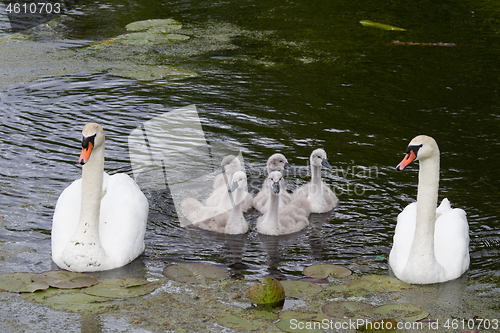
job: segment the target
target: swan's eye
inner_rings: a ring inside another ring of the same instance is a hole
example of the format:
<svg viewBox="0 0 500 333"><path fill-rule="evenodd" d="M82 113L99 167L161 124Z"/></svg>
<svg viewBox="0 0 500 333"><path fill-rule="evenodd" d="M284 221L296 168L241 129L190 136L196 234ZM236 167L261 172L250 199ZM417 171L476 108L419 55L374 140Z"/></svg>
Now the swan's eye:
<svg viewBox="0 0 500 333"><path fill-rule="evenodd" d="M93 145L91 146L95 146L95 140L96 134L93 135L88 137L82 136L82 148L87 149L88 149L89 143L89 142Z"/></svg>
<svg viewBox="0 0 500 333"><path fill-rule="evenodd" d="M410 153L412 150L415 155L416 156L417 156L419 149L424 145L422 144L418 145L411 145L407 147L406 154L410 154Z"/></svg>

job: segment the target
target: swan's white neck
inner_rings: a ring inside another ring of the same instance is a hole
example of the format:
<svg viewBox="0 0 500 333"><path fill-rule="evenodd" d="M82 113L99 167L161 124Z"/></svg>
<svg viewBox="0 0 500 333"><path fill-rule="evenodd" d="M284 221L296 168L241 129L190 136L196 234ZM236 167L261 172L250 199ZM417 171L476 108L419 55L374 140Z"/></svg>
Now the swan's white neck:
<svg viewBox="0 0 500 333"><path fill-rule="evenodd" d="M93 149L90 160L83 166L82 173L82 190L80 219L78 225L77 230L73 238L78 241L88 242L92 242L96 244L100 244L99 235L99 219L101 202L103 191L104 157L104 144L99 147Z"/></svg>
<svg viewBox="0 0 500 333"><path fill-rule="evenodd" d="M427 159L420 161L418 190L417 199L417 204L416 227L408 261L403 272L412 272L413 276L416 272L420 272L424 275L428 274L428 270L431 269L438 275L445 272L440 264L436 261L434 249L434 236L439 180L439 151Z"/></svg>

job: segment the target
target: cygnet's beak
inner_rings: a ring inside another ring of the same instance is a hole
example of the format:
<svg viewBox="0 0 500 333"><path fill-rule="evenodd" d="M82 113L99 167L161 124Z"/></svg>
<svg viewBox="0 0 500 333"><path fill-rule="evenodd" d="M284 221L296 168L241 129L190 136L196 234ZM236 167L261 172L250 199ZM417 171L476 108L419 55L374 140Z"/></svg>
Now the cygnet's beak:
<svg viewBox="0 0 500 333"><path fill-rule="evenodd" d="M221 166L214 171L214 175L219 175L217 174L225 173L225 168L223 165Z"/></svg>
<svg viewBox="0 0 500 333"><path fill-rule="evenodd" d="M232 185L228 190L228 192L232 193L233 192L239 187L238 184L238 182L237 181L233 181Z"/></svg>
<svg viewBox="0 0 500 333"><path fill-rule="evenodd" d="M93 135L89 137L82 137L82 149L81 153L79 157L79 162L82 166L83 165L88 162L89 159L94 146L95 135Z"/></svg>
<svg viewBox="0 0 500 333"><path fill-rule="evenodd" d="M284 167L285 170L291 169L293 167L287 162L285 162Z"/></svg>
<svg viewBox="0 0 500 333"><path fill-rule="evenodd" d="M327 168L332 169L332 167L326 158L325 158L321 160L323 161L322 162L321 164Z"/></svg>
<svg viewBox="0 0 500 333"><path fill-rule="evenodd" d="M277 194L280 192L280 186L279 182L274 182L272 186L273 192Z"/></svg>

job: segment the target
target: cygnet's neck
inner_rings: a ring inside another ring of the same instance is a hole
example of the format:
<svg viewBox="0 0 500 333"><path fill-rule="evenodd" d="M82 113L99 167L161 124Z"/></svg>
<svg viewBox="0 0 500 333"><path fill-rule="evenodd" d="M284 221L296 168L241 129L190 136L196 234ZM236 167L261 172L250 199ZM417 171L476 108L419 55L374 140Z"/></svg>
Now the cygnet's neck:
<svg viewBox="0 0 500 333"><path fill-rule="evenodd" d="M73 238L78 241L84 241L96 243L100 243L99 238L99 218L102 195L104 167L104 145L94 148L88 161L82 168L82 180L81 207L80 218L76 232Z"/></svg>
<svg viewBox="0 0 500 333"><path fill-rule="evenodd" d="M248 230L248 225L243 215L242 206L243 202L246 192L244 188L238 188L235 193L235 202L236 204L232 207L229 218L228 218L224 232L228 234L237 234L246 233Z"/></svg>
<svg viewBox="0 0 500 333"><path fill-rule="evenodd" d="M311 164L311 186L309 194L311 196L317 196L322 197L322 185L321 170L321 166L315 166Z"/></svg>
<svg viewBox="0 0 500 333"><path fill-rule="evenodd" d="M280 197L280 193L275 193L272 188L270 188L269 203L269 205L265 218L271 226L277 230L280 230L281 227L279 221L279 209Z"/></svg>

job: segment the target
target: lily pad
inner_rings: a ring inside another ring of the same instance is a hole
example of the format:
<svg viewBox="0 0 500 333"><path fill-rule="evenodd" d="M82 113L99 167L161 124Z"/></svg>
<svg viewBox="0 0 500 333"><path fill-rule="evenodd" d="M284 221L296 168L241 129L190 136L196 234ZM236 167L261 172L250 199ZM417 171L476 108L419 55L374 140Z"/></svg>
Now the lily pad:
<svg viewBox="0 0 500 333"><path fill-rule="evenodd" d="M23 272L19 273L8 273L0 274L0 290L11 292L28 292L30 293L39 290L43 290L49 288L48 284L44 282L33 282L32 279L33 273L26 273Z"/></svg>
<svg viewBox="0 0 500 333"><path fill-rule="evenodd" d="M267 304L271 305L274 304L278 304L284 300L285 296L285 291L283 287L280 282L276 279L271 277L266 277L261 279L250 287L246 293L246 297L251 300L255 304Z"/></svg>
<svg viewBox="0 0 500 333"><path fill-rule="evenodd" d="M170 33L173 31L174 31L178 30L182 28L182 25L178 24L179 25L170 25L153 27L147 30L147 32L152 33L157 33L165 34Z"/></svg>
<svg viewBox="0 0 500 333"><path fill-rule="evenodd" d="M338 302L332 302L325 305L322 308L323 313L331 317L340 318L356 318L361 316L366 317L371 317L374 313L374 308L367 304L359 302L343 301Z"/></svg>
<svg viewBox="0 0 500 333"><path fill-rule="evenodd" d="M336 285L338 286L334 286L326 288L325 290L337 293L342 293L346 295L346 297L365 297L369 295L369 291L355 285L354 286L348 285ZM361 280L352 280L355 281L363 281ZM364 281L362 282L366 282L370 283L368 281Z"/></svg>
<svg viewBox="0 0 500 333"><path fill-rule="evenodd" d="M257 310L254 308L251 308L256 310L254 311L253 311L249 314L251 318L265 320L270 320L274 321L278 319L278 315L272 312L265 310Z"/></svg>
<svg viewBox="0 0 500 333"><path fill-rule="evenodd" d="M164 34L160 33L140 32L134 32L125 34L112 38L113 41L131 45L157 45L169 43L173 41L185 40L189 39L189 36L177 34Z"/></svg>
<svg viewBox="0 0 500 333"><path fill-rule="evenodd" d="M286 311L281 313L279 317L280 321L275 325L280 329L286 332L297 332L304 333L302 332L314 333L325 332L321 329L322 327L322 320L329 320L329 317L321 313L314 314L301 312L297 311Z"/></svg>
<svg viewBox="0 0 500 333"><path fill-rule="evenodd" d="M21 296L26 300L38 302L57 310L76 312L98 312L116 306L112 303L108 302L108 298L89 295L83 293L79 290L69 289L63 290L52 288L42 291L38 291L31 294L22 294Z"/></svg>
<svg viewBox="0 0 500 333"><path fill-rule="evenodd" d="M156 288L156 284L141 279L129 278L113 278L109 279L100 280L98 285L83 289L84 294L112 298L122 298L143 296L152 292Z"/></svg>
<svg viewBox="0 0 500 333"><path fill-rule="evenodd" d="M227 314L222 317L216 319L220 324L224 326L235 330L244 331L249 331L258 330L264 327L265 323L257 321L250 321L236 316L231 314Z"/></svg>
<svg viewBox="0 0 500 333"><path fill-rule="evenodd" d="M316 294L322 291L323 289L322 287L316 284L310 282L298 281L280 281L285 291L285 295L291 297L303 297L312 294Z"/></svg>
<svg viewBox="0 0 500 333"><path fill-rule="evenodd" d="M367 20L361 20L360 23L361 24L364 26L377 28L385 30L396 31L406 31L406 29L400 28L393 26L385 24L374 22Z"/></svg>
<svg viewBox="0 0 500 333"><path fill-rule="evenodd" d="M300 279L300 281L309 282L317 284L328 284L329 282L330 281L326 278L317 279L319 278L317 278L308 277Z"/></svg>
<svg viewBox="0 0 500 333"><path fill-rule="evenodd" d="M98 284L99 281L96 279L96 275L91 275L82 273L72 272L60 270L50 271L38 274L32 276L32 282L45 282L50 286L55 288L64 289L69 289L89 287Z"/></svg>
<svg viewBox="0 0 500 333"><path fill-rule="evenodd" d="M366 275L361 278L374 283L379 284L388 289L400 290L404 289L415 288L412 285L393 277L377 275Z"/></svg>
<svg viewBox="0 0 500 333"><path fill-rule="evenodd" d="M175 30L180 29L180 27L183 27L181 23L173 19L150 19L148 20L138 21L127 24L125 27L128 31L141 31L153 28L159 27L163 27L168 26L177 27L179 28L172 28Z"/></svg>
<svg viewBox="0 0 500 333"><path fill-rule="evenodd" d="M138 80L153 81L151 80L180 79L199 75L195 72L191 71L172 66L132 66L128 69L118 70L114 70L110 72L111 74L122 77Z"/></svg>
<svg viewBox="0 0 500 333"><path fill-rule="evenodd" d="M336 278L343 278L348 276L352 274L350 270L344 267L331 264L320 264L318 265L314 265L304 268L303 274L310 277L320 279L325 278L331 275Z"/></svg>
<svg viewBox="0 0 500 333"><path fill-rule="evenodd" d="M167 277L179 282L194 283L203 283L207 280L223 280L229 278L230 274L227 270L211 265L207 264L195 263L185 263L187 264L172 265L167 267L163 270L163 274Z"/></svg>
<svg viewBox="0 0 500 333"><path fill-rule="evenodd" d="M379 314L386 315L391 318L402 319L406 321L417 321L427 317L429 313L417 306L405 303L390 303L392 304L387 304L379 307L375 309L374 313Z"/></svg>

